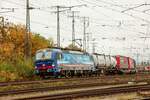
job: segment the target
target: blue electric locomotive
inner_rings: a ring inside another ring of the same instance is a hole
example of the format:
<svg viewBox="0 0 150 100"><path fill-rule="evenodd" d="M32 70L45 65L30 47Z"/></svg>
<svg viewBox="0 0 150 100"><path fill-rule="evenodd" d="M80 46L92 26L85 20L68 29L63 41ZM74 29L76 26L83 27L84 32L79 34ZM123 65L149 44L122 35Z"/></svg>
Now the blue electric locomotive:
<svg viewBox="0 0 150 100"><path fill-rule="evenodd" d="M94 62L93 61L92 56L87 53L82 52L78 51L67 50L55 49L45 48L47 49L42 49L37 51L36 54L35 67L35 71L37 75L39 75L46 76L44 75L57 76L61 75L68 76L81 75L86 74L84 75L92 74L96 70L94 66Z"/></svg>

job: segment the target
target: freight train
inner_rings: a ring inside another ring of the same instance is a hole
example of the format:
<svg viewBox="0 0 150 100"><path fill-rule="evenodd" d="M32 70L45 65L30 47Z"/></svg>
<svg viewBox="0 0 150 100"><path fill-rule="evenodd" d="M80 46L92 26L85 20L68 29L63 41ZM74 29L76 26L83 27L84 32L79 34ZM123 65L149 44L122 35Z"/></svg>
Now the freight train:
<svg viewBox="0 0 150 100"><path fill-rule="evenodd" d="M37 75L44 76L53 76L57 77L60 76L64 76L68 77L78 75L76 76L87 75L92 75L107 74L111 73L115 74L124 73L135 73L136 71L135 60L129 57L122 56L118 55L117 56L113 56L102 54L96 54L98 53L91 54L84 52L81 51L67 50L52 48L47 48L39 50L36 52L35 63L35 72Z"/></svg>

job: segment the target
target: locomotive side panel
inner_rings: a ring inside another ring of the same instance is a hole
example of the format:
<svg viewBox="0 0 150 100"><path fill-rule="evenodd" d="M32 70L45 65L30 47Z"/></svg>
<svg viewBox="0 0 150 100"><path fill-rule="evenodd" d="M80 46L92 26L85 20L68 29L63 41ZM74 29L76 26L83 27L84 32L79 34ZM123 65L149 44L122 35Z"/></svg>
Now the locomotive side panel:
<svg viewBox="0 0 150 100"><path fill-rule="evenodd" d="M58 66L63 70L67 70L65 71L70 70L74 71L73 70L75 71L80 70L80 71L85 70L95 70L94 65L93 59L92 61L90 54L89 56L89 54L77 53L64 52L62 53L63 57L62 59L58 61Z"/></svg>

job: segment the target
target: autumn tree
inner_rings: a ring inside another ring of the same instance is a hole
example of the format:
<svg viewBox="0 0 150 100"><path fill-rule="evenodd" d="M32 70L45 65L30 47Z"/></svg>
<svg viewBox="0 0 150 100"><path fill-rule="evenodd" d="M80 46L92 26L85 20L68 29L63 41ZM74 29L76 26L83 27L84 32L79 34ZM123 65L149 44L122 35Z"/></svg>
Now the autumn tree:
<svg viewBox="0 0 150 100"><path fill-rule="evenodd" d="M3 32L5 35L5 37L2 37L2 40L0 44L0 54L1 60L6 60L6 58L10 60L12 60L19 57L23 58L24 56L24 48L25 44L24 39L25 41L25 35L26 29L24 25L20 25L10 24L6 26L5 26L3 30ZM31 35L32 51L32 56L34 55L36 50L47 47L49 47L53 46L53 39L46 39L38 34L34 33L30 33Z"/></svg>
<svg viewBox="0 0 150 100"><path fill-rule="evenodd" d="M53 47L53 39L52 38L46 39L38 34L34 34L33 36L32 34L32 55L34 55L36 51L36 50L48 47Z"/></svg>
<svg viewBox="0 0 150 100"><path fill-rule="evenodd" d="M10 23L2 27L0 25L0 81L7 81L12 80L10 81L19 80L23 80L31 78L34 78L34 67L33 62L32 60L27 62L24 59L25 40L26 27L23 25L17 25ZM53 39L51 38L47 39L43 37L36 33L32 33L31 31L30 35L31 39L30 43L32 44L32 57L34 56L36 51L39 49L45 48L48 47L52 47L53 45Z"/></svg>

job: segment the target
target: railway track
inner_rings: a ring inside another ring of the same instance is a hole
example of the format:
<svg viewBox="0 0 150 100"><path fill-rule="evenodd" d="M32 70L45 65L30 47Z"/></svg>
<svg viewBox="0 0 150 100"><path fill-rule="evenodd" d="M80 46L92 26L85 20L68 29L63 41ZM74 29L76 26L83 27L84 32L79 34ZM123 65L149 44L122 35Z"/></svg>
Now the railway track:
<svg viewBox="0 0 150 100"><path fill-rule="evenodd" d="M123 84L127 84L127 82L123 82L113 83L103 83L95 82L91 82L89 83L85 83L81 84L83 83L78 84L74 84L61 86L57 86L43 87L37 88L39 87L35 88L25 89L15 90L11 90L0 92L0 96L11 95L18 94L22 94L34 92L44 92L48 91L61 90L69 89L84 88L90 87L101 86L115 85L119 84L117 85Z"/></svg>
<svg viewBox="0 0 150 100"><path fill-rule="evenodd" d="M146 84L142 85L138 85L128 86L112 87L108 88L94 89L85 90L72 92L64 93L53 94L41 96L32 97L24 98L16 99L19 100L27 100L25 99L34 100L61 100L59 99L63 100L66 99L64 100L68 99L66 100L72 100L74 98L90 97L93 96L101 96L113 94L124 93L129 92L127 93L131 92L144 91L150 90L150 84Z"/></svg>
<svg viewBox="0 0 150 100"><path fill-rule="evenodd" d="M13 90L9 90L0 92L0 96L2 97L3 96L10 96L18 94L23 94L27 93L26 94L30 93L43 92L58 90L62 90L75 89L85 88L92 87L96 87L101 86L99 87L106 86L115 85L119 85L128 84L128 81L114 82L113 83L109 82L99 82L91 81L93 82L86 83L82 82L84 83L76 84L71 84L60 86L52 86L40 87L25 89ZM142 83L143 81L144 85L145 83L147 84L150 82L148 81L146 82L141 80L141 81L138 81L134 83ZM135 82L132 82L129 84L133 83L132 84Z"/></svg>
<svg viewBox="0 0 150 100"><path fill-rule="evenodd" d="M110 76L104 76L92 77L88 77L84 78L86 77L78 78L69 78L55 79L45 80L31 81L18 81L4 82L0 82L0 87L5 86L21 85L35 84L46 83L57 82L61 82L64 81L62 82L67 81L78 81L83 80L81 81L85 80L89 80L102 79L100 80L104 79L102 80L107 79L123 78L121 77L125 78L130 77L128 76L133 77L149 77L150 79L150 76L147 74L135 74L133 75L122 75L124 76L120 75L122 76L118 75Z"/></svg>

